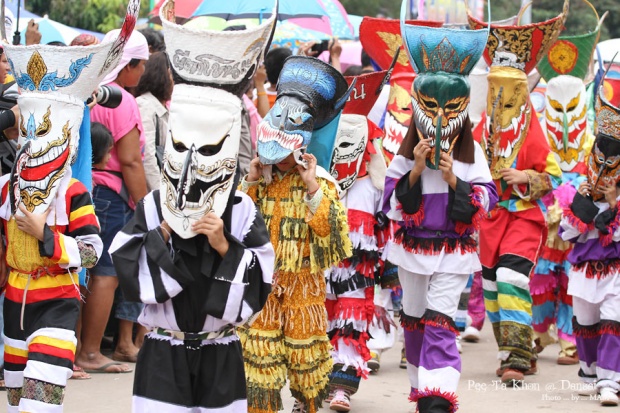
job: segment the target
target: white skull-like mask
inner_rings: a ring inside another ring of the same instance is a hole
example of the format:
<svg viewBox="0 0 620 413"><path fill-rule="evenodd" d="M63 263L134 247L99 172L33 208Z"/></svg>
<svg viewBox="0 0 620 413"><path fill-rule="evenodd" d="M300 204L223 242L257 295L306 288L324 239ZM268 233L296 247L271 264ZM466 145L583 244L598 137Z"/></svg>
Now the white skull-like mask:
<svg viewBox="0 0 620 413"><path fill-rule="evenodd" d="M175 86L170 105L169 132L165 147L161 185L161 200L163 217L176 234L185 239L190 238L196 235L192 230L192 224L208 213L213 212L220 217L224 213L233 187L239 149L241 129L241 100L230 93L217 89L182 84Z"/></svg>
<svg viewBox="0 0 620 413"><path fill-rule="evenodd" d="M368 142L368 122L366 117L362 115L348 114L343 114L340 119L330 173L338 183L342 194L348 190L356 180L360 172L364 159L364 155Z"/></svg>

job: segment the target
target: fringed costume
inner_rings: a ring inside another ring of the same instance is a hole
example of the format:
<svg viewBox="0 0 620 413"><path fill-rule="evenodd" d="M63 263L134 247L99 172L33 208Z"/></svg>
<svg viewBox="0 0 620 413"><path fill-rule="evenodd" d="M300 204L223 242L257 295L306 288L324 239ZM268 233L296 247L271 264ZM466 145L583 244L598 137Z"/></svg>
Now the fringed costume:
<svg viewBox="0 0 620 413"><path fill-rule="evenodd" d="M484 56L490 67L488 77L489 89L486 112L474 133L483 148L501 201L483 222L480 231L480 257L483 267L483 283L486 309L494 330L501 363L498 373L504 382L510 384L523 379L523 374L532 366L532 300L529 288L529 281L547 232L542 197L550 192L559 182L561 171L530 103L527 76L556 40L563 26L568 6L566 1L565 9L559 16L544 22L521 26L506 26L491 24L488 43ZM527 177L527 183L508 185L503 174L513 173L523 177L523 171ZM487 24L470 17L471 28L487 28Z"/></svg>
<svg viewBox="0 0 620 413"><path fill-rule="evenodd" d="M579 376L586 382L595 383L599 391L601 404L618 405L618 392L620 388L620 298L620 216L618 212L618 188L620 177L617 160L620 155L620 109L607 101L601 85L597 94L596 112L598 129L595 142L588 160L587 174L590 191L578 192L572 197L565 197L561 227L561 238L574 242L574 247L567 257L571 265L569 276L568 293L573 296L573 324L580 364ZM603 191L605 185L613 185L616 190L616 201L612 208Z"/></svg>
<svg viewBox="0 0 620 413"><path fill-rule="evenodd" d="M549 333L550 327L555 325L560 346L558 364L577 364L578 360L572 325L572 297L567 294L569 263L567 259L571 244L561 239L558 234L562 210L558 203L558 198L567 190L566 185L576 188L585 180L586 167L584 159L592 144L592 138L587 117L589 99L586 90L586 84L593 53L600 34L601 19L594 30L588 33L569 36L561 36L537 67L547 84L546 92L545 125L548 142L557 159L562 172L562 185L542 200L548 207L546 216L548 235L542 248L530 282L530 292L532 296L532 324L536 344L535 351L542 351L546 345L556 341Z"/></svg>
<svg viewBox="0 0 620 413"><path fill-rule="evenodd" d="M296 399L294 412L316 412L327 395L329 376L333 368L325 305L326 288L325 271L351 255L352 251L345 209L338 199L336 182L326 171L330 165L340 113L351 91L342 75L332 67L315 58L293 56L286 60L279 78L276 102L258 127L258 154L264 169L260 180L249 183L245 177L240 188L254 200L265 219L276 254L276 265L273 278L273 290L259 316L240 331L245 359L249 412L275 412L283 408L280 393L288 377L292 395ZM308 167L299 156L306 150L317 158L316 180L319 185L315 193L310 193L297 168ZM276 165L288 159L298 162L286 172L281 172Z"/></svg>
<svg viewBox="0 0 620 413"><path fill-rule="evenodd" d="M472 138L468 110L470 89L467 75L483 52L487 30L458 30L424 27L405 23L401 16L403 41L413 66L418 73L413 85L413 121L396 157L390 162L385 185L384 206L389 218L399 222L400 227L387 246L387 259L399 267L399 276L403 291L401 322L405 330L405 344L408 374L411 387L410 400L416 402L421 413L454 412L458 407L456 392L460 376L461 362L457 348L454 318L460 296L471 273L480 269L475 240L472 236L484 216L497 200L495 188L481 148ZM412 184L410 174L419 173L413 150L421 139L433 139L421 173ZM450 187L439 167L442 153L453 158L451 169L455 183ZM402 17L406 9L403 1Z"/></svg>
<svg viewBox="0 0 620 413"><path fill-rule="evenodd" d="M330 269L327 274L327 297L326 304L329 325L328 332L333 348L332 354L334 365L330 380L331 410L350 411L350 396L357 392L361 378L367 378L369 372L367 361L371 358L367 343L369 339L369 328L375 313L374 292L379 270L379 253L383 246L382 235L387 222L382 213L382 191L385 178L386 166L379 147L379 139L382 135L381 130L366 117L379 95L388 72L376 72L346 79L350 83L356 82L351 97L345 106L340 121L330 172L338 184L342 204L348 210L349 238L353 245L353 255Z"/></svg>
<svg viewBox="0 0 620 413"><path fill-rule="evenodd" d="M161 6L160 13L175 84L170 103L169 131L165 142L160 189L149 193L137 206L134 217L115 237L110 249L123 294L129 300L146 304L138 321L151 330L146 336L138 357L133 389L132 412L159 412L244 413L248 411L242 348L234 327L243 324L262 309L270 292L275 256L264 220L250 197L236 189L238 183L237 162L241 138L242 96L264 56L275 27L277 4L262 24L238 31L192 30L175 23L174 1L168 0ZM199 61L208 67L207 59L217 62L228 62L233 70L214 70L194 70L191 62ZM215 230L207 230L217 222L221 226Z"/></svg>
<svg viewBox="0 0 620 413"><path fill-rule="evenodd" d="M74 172L71 165L77 160L81 128L85 110L85 101L103 78L118 62L124 45L135 24L140 2L131 0L129 4L123 27L124 35L115 41L88 47L81 46L60 48L46 45L16 46L5 44L4 49L21 92L18 101L21 114L18 150L12 172L0 178L1 198L0 214L6 238L6 264L10 267L4 304L4 372L8 401L8 412L59 413L63 411L63 402L67 380L72 376L77 342L75 330L78 322L80 304L79 273L83 268L92 268L101 256L103 245L99 235L100 228L89 192L83 184L71 177L85 172L78 167L83 158L78 161ZM33 217L45 215L42 232L35 234L29 231L37 222ZM22 220L28 221L32 226L19 227ZM85 164L90 171L90 159Z"/></svg>

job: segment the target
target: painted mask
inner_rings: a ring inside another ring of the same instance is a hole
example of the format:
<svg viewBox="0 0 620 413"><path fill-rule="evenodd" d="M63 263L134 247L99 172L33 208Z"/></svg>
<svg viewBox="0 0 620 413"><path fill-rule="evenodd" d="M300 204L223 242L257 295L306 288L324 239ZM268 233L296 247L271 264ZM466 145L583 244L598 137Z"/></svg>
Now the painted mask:
<svg viewBox="0 0 620 413"><path fill-rule="evenodd" d="M591 152L588 158L588 171L587 169L588 180L592 187L591 195L596 202L605 198L602 192L602 186L620 182L620 108L613 105L605 98L602 86L597 96L596 107L596 112L597 132L596 139Z"/></svg>
<svg viewBox="0 0 620 413"><path fill-rule="evenodd" d="M11 205L13 213L22 214L17 210L20 204L34 214L44 214L71 177L71 164L75 159L80 137L79 132L83 117L84 103L105 75L115 68L122 55L123 49L135 25L139 7L139 0L130 0L120 37L112 41L92 46L57 47L44 45L23 46L3 45L17 83L21 90L18 102L20 109L18 149L11 179Z"/></svg>
<svg viewBox="0 0 620 413"><path fill-rule="evenodd" d="M169 129L165 145L160 190L160 202L164 219L181 238L187 239L196 236L191 225L210 212L222 217L228 206L234 186L241 133L241 116L242 104L240 96L244 92L267 48L275 26L276 10L261 25L244 30L230 31L199 30L177 25L174 18L174 2L166 1L160 10L171 67L177 77L170 102Z"/></svg>
<svg viewBox="0 0 620 413"><path fill-rule="evenodd" d="M382 141L382 149L387 161L390 162L397 153L406 135L412 119L413 113L412 101L410 92L415 78L415 74L403 72L393 75L390 81L390 93L388 99L387 111L385 115L384 126L385 135Z"/></svg>
<svg viewBox="0 0 620 413"><path fill-rule="evenodd" d="M412 103L415 126L420 138L431 138L433 143L427 162L428 168L439 169L440 151L451 154L468 116L470 85L467 77L485 50L488 34L487 29L465 30L419 26L406 24L404 18L408 1L404 0L401 12L401 29L405 48L410 58L412 66L418 75L413 83Z"/></svg>
<svg viewBox="0 0 620 413"><path fill-rule="evenodd" d="M545 114L545 119L547 136L551 150L557 154L560 167L565 172L572 171L577 164L583 161L585 157L584 146L587 140L587 101L585 85L581 79L571 76L562 75L551 79L547 86Z"/></svg>
<svg viewBox="0 0 620 413"><path fill-rule="evenodd" d="M314 131L322 128L332 121L340 112L348 96L347 84L343 76L331 66L315 58L300 56L292 56L286 60L279 78L277 89L278 96L274 105L257 128L258 135L257 144L258 154L262 163L267 165L279 163L294 152L303 152L309 145Z"/></svg>

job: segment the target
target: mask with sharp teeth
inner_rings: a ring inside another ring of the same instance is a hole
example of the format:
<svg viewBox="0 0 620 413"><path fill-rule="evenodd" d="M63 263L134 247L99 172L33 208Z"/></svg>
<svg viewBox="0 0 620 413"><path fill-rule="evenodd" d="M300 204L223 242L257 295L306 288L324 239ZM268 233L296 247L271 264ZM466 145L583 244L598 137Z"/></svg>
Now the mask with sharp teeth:
<svg viewBox="0 0 620 413"><path fill-rule="evenodd" d="M596 115L596 128L597 130L596 139L587 160L588 167L587 172L588 180L592 187L591 194L595 201L604 200L603 185L617 185L620 180L620 108L613 105L605 98L602 85L598 91L595 105Z"/></svg>
<svg viewBox="0 0 620 413"><path fill-rule="evenodd" d="M269 17L260 25L237 31L201 30L175 24L174 1L166 0L160 10L166 44L175 81L171 98L167 137L164 150L160 191L160 200L163 217L177 235L186 240L197 235L191 229L193 224L209 212L222 217L232 205L231 199L235 190L235 179L241 134L242 96L268 46L275 27L277 4Z"/></svg>
<svg viewBox="0 0 620 413"><path fill-rule="evenodd" d="M307 147L311 142L313 131L321 129L337 117L340 113L350 92L343 76L330 65L315 58L300 56L290 56L285 62L278 81L276 102L259 125L257 131L257 149L260 160L263 164L270 165L277 164L294 152Z"/></svg>
<svg viewBox="0 0 620 413"><path fill-rule="evenodd" d="M426 163L429 168L438 170L441 152L452 155L453 151L459 147L454 156L458 161L473 162L473 145L468 114L470 87L467 77L481 56L485 48L489 30L471 30L417 26L405 23L406 1L404 1L401 13L401 29L404 45L409 55L413 68L418 74L413 83L412 99L413 117L418 139L431 139L431 150ZM460 148L459 140L467 139Z"/></svg>
<svg viewBox="0 0 620 413"><path fill-rule="evenodd" d="M36 214L43 214L61 192L61 187L72 177L71 165L76 158L85 103L99 83L119 62L125 45L134 27L139 7L139 0L130 0L120 36L114 40L96 45L60 47L43 45L22 46L4 45L4 50L20 90L18 104L20 109L18 149L11 177L11 203L12 213L22 214L19 209L20 203L27 210ZM57 222L64 218L56 217Z"/></svg>
<svg viewBox="0 0 620 413"><path fill-rule="evenodd" d="M587 33L572 35L563 35L552 45L547 54L537 66L539 72L547 83L546 92L545 121L547 137L552 150L557 156L561 170L567 172L573 171L579 165L578 172L583 173L582 167L585 156L584 148L589 136L587 125L587 98L585 85L591 81L591 62L604 18L599 19L598 14L594 8L589 2L585 1L593 10L598 22L594 30Z"/></svg>

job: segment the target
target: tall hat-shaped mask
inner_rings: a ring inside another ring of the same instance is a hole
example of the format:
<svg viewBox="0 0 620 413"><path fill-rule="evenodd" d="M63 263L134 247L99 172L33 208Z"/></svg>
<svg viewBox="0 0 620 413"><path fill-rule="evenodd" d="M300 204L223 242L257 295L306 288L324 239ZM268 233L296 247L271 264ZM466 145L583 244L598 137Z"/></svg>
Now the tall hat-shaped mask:
<svg viewBox="0 0 620 413"><path fill-rule="evenodd" d="M482 55L486 45L489 29L467 30L427 27L406 24L404 17L406 12L407 0L403 0L401 12L401 29L404 45L414 69L418 75L414 80L412 94L413 117L418 136L422 139L432 139L431 152L427 161L427 167L438 170L441 150L451 155L456 146L460 145L459 139L464 131L469 141L462 144L469 147L454 154L459 160L470 163L474 163L474 150L468 114L470 98L470 85L467 77Z"/></svg>
<svg viewBox="0 0 620 413"><path fill-rule="evenodd" d="M380 151L379 140L383 135L382 131L372 122L367 117L378 97L388 74L387 70L345 78L350 85L354 83L354 88L344 108L339 124L331 166L330 173L338 183L341 196L354 184L357 178L369 175L377 188L382 190L386 169L385 161Z"/></svg>
<svg viewBox="0 0 620 413"><path fill-rule="evenodd" d="M164 219L179 236L186 239L196 235L191 229L193 223L209 212L222 217L229 203L229 197L234 188L241 131L241 96L247 88L270 43L275 27L277 11L277 0L270 17L258 26L238 31L220 31L191 29L175 23L174 1L167 0L160 9L166 47L175 81L170 107L169 130L165 145L160 192L160 200Z"/></svg>
<svg viewBox="0 0 620 413"><path fill-rule="evenodd" d="M529 99L529 90L526 76L546 54L561 32L568 9L568 0L565 0L563 12L554 18L543 22L524 25L505 25L491 24L489 36L484 55L486 62L491 66L488 78L489 88L487 98L486 124L480 144L486 152L493 179L501 179L500 169L512 167L519 151L523 145L530 129L530 122L538 122ZM477 20L468 13L469 25L474 29L486 28L488 24Z"/></svg>
<svg viewBox="0 0 620 413"><path fill-rule="evenodd" d="M412 119L412 105L410 91L415 77L415 73L409 62L407 53L403 50L403 44L400 21L396 19L388 19L364 17L360 26L360 40L364 49L376 64L383 70L388 69L397 51L401 50L390 78L390 88L384 123L384 137L382 141L382 150L388 164L397 153L406 135ZM441 27L443 22L409 20L406 24L412 24L433 27Z"/></svg>
<svg viewBox="0 0 620 413"><path fill-rule="evenodd" d="M122 57L123 49L135 26L140 4L140 0L130 0L124 22L119 35L115 40L92 46L78 46L60 47L37 44L29 46L3 45L20 91L18 103L20 109L18 151L11 178L11 206L14 214L21 203L28 211L38 214L43 214L63 191L71 177L71 165L76 157L79 139L79 133L84 111L84 104L107 73L114 69ZM67 218L57 216L53 219L58 224L66 224Z"/></svg>
<svg viewBox="0 0 620 413"><path fill-rule="evenodd" d="M332 122L340 114L351 91L342 75L330 65L318 59L302 56L291 56L285 62L278 81L276 102L258 126L257 150L261 163L268 165L277 164L294 152L300 154L306 150L311 143L314 133ZM331 148L325 148L328 153L327 163L331 158L335 134L331 138Z"/></svg>
<svg viewBox="0 0 620 413"><path fill-rule="evenodd" d="M590 154L587 160L587 174L588 180L592 187L591 194L594 201L604 200L603 186L608 185L617 185L620 181L620 108L611 104L606 98L603 91L603 86L601 85L597 94L595 109L596 111L596 122L597 128L595 141Z"/></svg>
<svg viewBox="0 0 620 413"><path fill-rule="evenodd" d="M551 149L557 156L560 168L566 172L573 171L578 164L583 165L585 154L584 148L588 139L587 126L587 106L586 85L590 71L593 54L600 35L600 28L605 17L602 17L593 31L584 34L560 36L556 42L552 45L547 54L538 65L538 70L547 83L545 109L545 121L547 138ZM588 1L584 0L592 9L598 18L596 11Z"/></svg>

